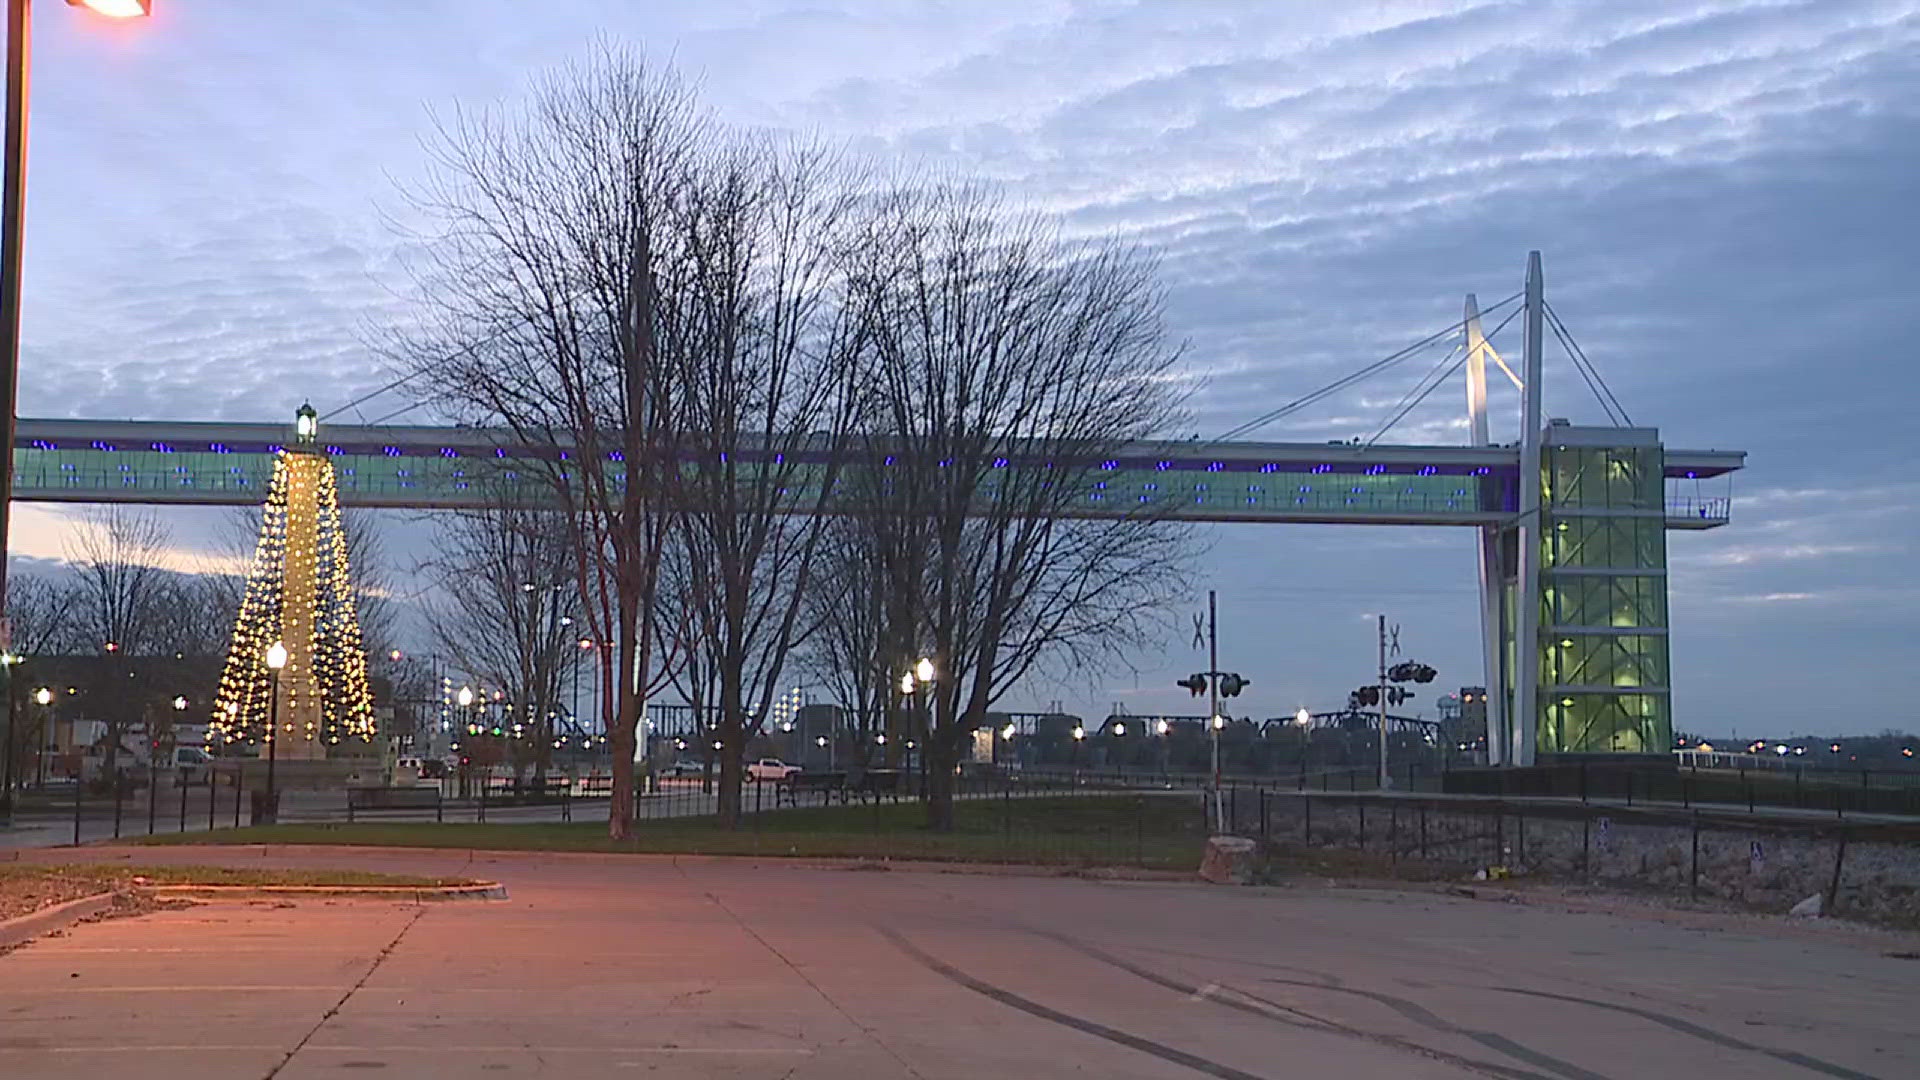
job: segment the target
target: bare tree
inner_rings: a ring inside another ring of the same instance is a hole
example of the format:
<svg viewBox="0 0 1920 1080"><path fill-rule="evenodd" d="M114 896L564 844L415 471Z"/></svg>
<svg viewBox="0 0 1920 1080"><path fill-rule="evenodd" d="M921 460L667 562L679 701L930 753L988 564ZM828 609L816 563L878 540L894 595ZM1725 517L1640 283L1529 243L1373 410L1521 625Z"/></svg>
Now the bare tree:
<svg viewBox="0 0 1920 1080"><path fill-rule="evenodd" d="M10 636L9 649L20 658L22 667L11 667L7 672L8 708L6 742L0 746L0 760L8 767L6 775L0 778L0 803L9 800L19 778L33 768L33 750L45 744L47 709L29 706L36 666L43 658L67 651L75 641L75 599L73 582L40 574L21 573L12 577L6 596L7 616Z"/></svg>
<svg viewBox="0 0 1920 1080"><path fill-rule="evenodd" d="M174 652L164 639L163 606L175 575L161 564L171 545L171 532L153 512L116 506L90 507L66 547L66 558L77 574L75 619L85 651L103 650L129 656Z"/></svg>
<svg viewBox="0 0 1920 1080"><path fill-rule="evenodd" d="M896 650L886 648L885 620L888 597L882 581L886 568L872 520L836 516L828 528L820 566L807 597L807 618L811 627L803 660L811 674L847 709L856 762L867 763L877 747L889 763L897 763L904 741L894 717ZM845 486L856 493L861 487L859 479L851 477ZM876 742L874 735L887 734L885 743ZM848 501L857 503L861 496L852 493Z"/></svg>
<svg viewBox="0 0 1920 1080"><path fill-rule="evenodd" d="M177 656L222 657L229 646L231 631L238 609L238 585L225 575L171 574L158 585L154 616L156 637Z"/></svg>
<svg viewBox="0 0 1920 1080"><path fill-rule="evenodd" d="M725 822L738 819L746 748L768 717L790 652L803 635L803 608L853 421L861 403L854 360L865 330L858 296L840 287L856 190L834 153L816 145L742 141L712 154L675 216L689 273L680 286L687 317L675 326L674 360L686 426L684 464L674 475L686 567L684 607L694 651L713 684L712 723L722 753L718 812Z"/></svg>
<svg viewBox="0 0 1920 1080"><path fill-rule="evenodd" d="M512 468L540 478L564 512L573 541L576 579L591 635L618 648L596 650L601 686L614 688L601 705L615 770L608 832L624 838L632 825L637 724L646 695L663 682L668 667L652 616L661 553L668 541L667 479L677 468L678 398L674 381L676 328L685 322L679 283L688 271L672 221L709 136L708 121L681 79L621 49L603 46L587 64L568 67L541 80L526 107L457 116L438 127L432 146L433 176L410 200L438 229L424 241L427 254L416 275L423 297L422 328L402 344L404 360L463 421L498 428Z"/></svg>
<svg viewBox="0 0 1920 1080"><path fill-rule="evenodd" d="M1146 639L1183 578L1187 534L1156 505L1111 520L1086 516L1101 496L1098 479L1122 443L1166 431L1178 407L1167 376L1177 354L1165 344L1152 262L1114 242L1067 244L1037 216L1013 213L978 189L947 185L896 193L874 221L873 267L858 277L876 308L866 376L883 400L870 428L863 522L873 530L889 596L885 636L901 672L923 651L937 667L927 754L930 826L950 829L952 781L962 745L1000 696L1048 659L1085 664Z"/></svg>
<svg viewBox="0 0 1920 1080"><path fill-rule="evenodd" d="M465 670L510 692L513 715L521 728L510 756L517 775L530 764L537 789L542 790L551 755L553 719L577 653L574 617L579 608L573 550L565 524L558 514L505 504L489 510L465 512L442 517L437 534L438 555L430 565L443 583L442 593L428 605L437 647Z"/></svg>

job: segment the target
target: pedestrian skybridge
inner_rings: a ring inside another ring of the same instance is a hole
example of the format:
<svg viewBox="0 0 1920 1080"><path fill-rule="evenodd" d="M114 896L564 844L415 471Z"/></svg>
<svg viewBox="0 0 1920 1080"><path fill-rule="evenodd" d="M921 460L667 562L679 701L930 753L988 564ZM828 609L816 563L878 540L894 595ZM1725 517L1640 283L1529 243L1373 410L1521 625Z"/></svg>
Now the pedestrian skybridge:
<svg viewBox="0 0 1920 1080"><path fill-rule="evenodd" d="M1194 441L1132 443L1090 467L1077 510L1086 517L1119 517L1151 512L1193 521L1481 525L1510 522L1519 509L1518 446L1438 446ZM14 447L15 498L20 501L189 505L248 505L264 501L276 452L296 442L291 424L21 419ZM566 448L520 446L500 432L463 427L327 425L314 445L333 459L342 505L372 508L470 508L496 504L503 493L541 499ZM1728 476L1744 464L1743 451L1658 450L1637 465L1660 470L1667 528L1704 529L1728 522ZM1037 461L1006 463L1008 469L1044 465ZM811 504L805 490L794 493L797 506Z"/></svg>

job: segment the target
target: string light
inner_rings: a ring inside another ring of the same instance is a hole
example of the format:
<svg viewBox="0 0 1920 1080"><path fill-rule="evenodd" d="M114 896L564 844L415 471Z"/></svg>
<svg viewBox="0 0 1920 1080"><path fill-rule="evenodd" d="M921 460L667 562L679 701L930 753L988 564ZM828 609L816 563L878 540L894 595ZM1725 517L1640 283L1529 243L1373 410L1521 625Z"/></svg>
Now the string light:
<svg viewBox="0 0 1920 1080"><path fill-rule="evenodd" d="M291 655L279 679L283 738L337 747L344 738L372 741L375 726L364 644L351 582L351 571L333 467L325 454L279 451L276 457L255 554L235 624L207 737L208 744L258 743L274 734L265 730L273 682L262 660L269 642L284 641Z"/></svg>

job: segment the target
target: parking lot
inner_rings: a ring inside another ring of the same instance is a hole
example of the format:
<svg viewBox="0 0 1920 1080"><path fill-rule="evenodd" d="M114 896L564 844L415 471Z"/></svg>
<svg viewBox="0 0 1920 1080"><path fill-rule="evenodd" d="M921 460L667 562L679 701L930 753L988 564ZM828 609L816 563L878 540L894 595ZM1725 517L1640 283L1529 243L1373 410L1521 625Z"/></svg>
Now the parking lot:
<svg viewBox="0 0 1920 1080"><path fill-rule="evenodd" d="M322 865L498 878L511 900L418 905L323 899L209 904L80 927L0 957L0 1074L12 1079L130 1074L157 1078L314 1077L375 1070L396 1076L1005 1077L1904 1077L1920 1074L1910 1020L1920 975L1908 938L1770 919L1577 912L1553 905L1302 885L1274 890L1053 877L854 870L834 865L688 858L258 848L140 850L137 858L258 865ZM110 849L87 849L86 858L127 857Z"/></svg>

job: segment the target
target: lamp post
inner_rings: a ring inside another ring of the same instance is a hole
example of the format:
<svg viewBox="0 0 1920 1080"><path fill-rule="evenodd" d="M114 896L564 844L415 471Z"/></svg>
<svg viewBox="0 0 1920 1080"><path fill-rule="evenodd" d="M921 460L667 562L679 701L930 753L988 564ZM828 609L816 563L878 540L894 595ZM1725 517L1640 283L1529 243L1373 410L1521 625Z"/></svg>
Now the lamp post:
<svg viewBox="0 0 1920 1080"><path fill-rule="evenodd" d="M268 758L267 787L263 807L268 823L277 824L277 792L275 776L278 736L278 681L281 671L288 663L288 651L283 642L275 641L267 650L265 660L270 676L269 722L267 736Z"/></svg>
<svg viewBox="0 0 1920 1080"><path fill-rule="evenodd" d="M14 746L17 741L17 729L11 718L11 699L12 669L25 658L7 651L0 653L0 664L7 669L5 681L0 684L8 693L9 719L5 729L4 764L0 764L0 809L0 825L10 825L12 820L14 781Z"/></svg>
<svg viewBox="0 0 1920 1080"><path fill-rule="evenodd" d="M473 723L471 709L474 698L472 688L463 685L456 694L455 699L460 709L460 726L468 738L468 753L464 756L469 762L473 758L476 747L474 740L477 734ZM462 773L463 786L462 797L466 797L471 784L472 770L463 768Z"/></svg>
<svg viewBox="0 0 1920 1080"><path fill-rule="evenodd" d="M6 610L7 560L13 480L13 444L15 436L20 338L23 219L25 194L30 54L31 0L7 0L6 114L4 125L4 176L0 180L0 400L0 448L4 448L4 464L0 464L0 611ZM152 0L66 0L70 6L84 6L111 18L148 15ZM5 728L11 741L13 729L10 669L1 673L0 707L7 711Z"/></svg>
<svg viewBox="0 0 1920 1080"><path fill-rule="evenodd" d="M49 687L41 686L34 691L34 700L42 709L36 752L36 787L44 787L44 762L46 745L51 721L51 703L54 695Z"/></svg>
<svg viewBox="0 0 1920 1080"><path fill-rule="evenodd" d="M902 694L911 698L916 718L919 722L920 734L917 754L921 796L923 800L929 798L928 782L929 774L928 752L932 749L930 704L921 692L921 687L931 687L937 680L937 668L931 659L923 656L916 661L912 669L902 675L900 685ZM907 744L911 749L915 744L910 740Z"/></svg>

